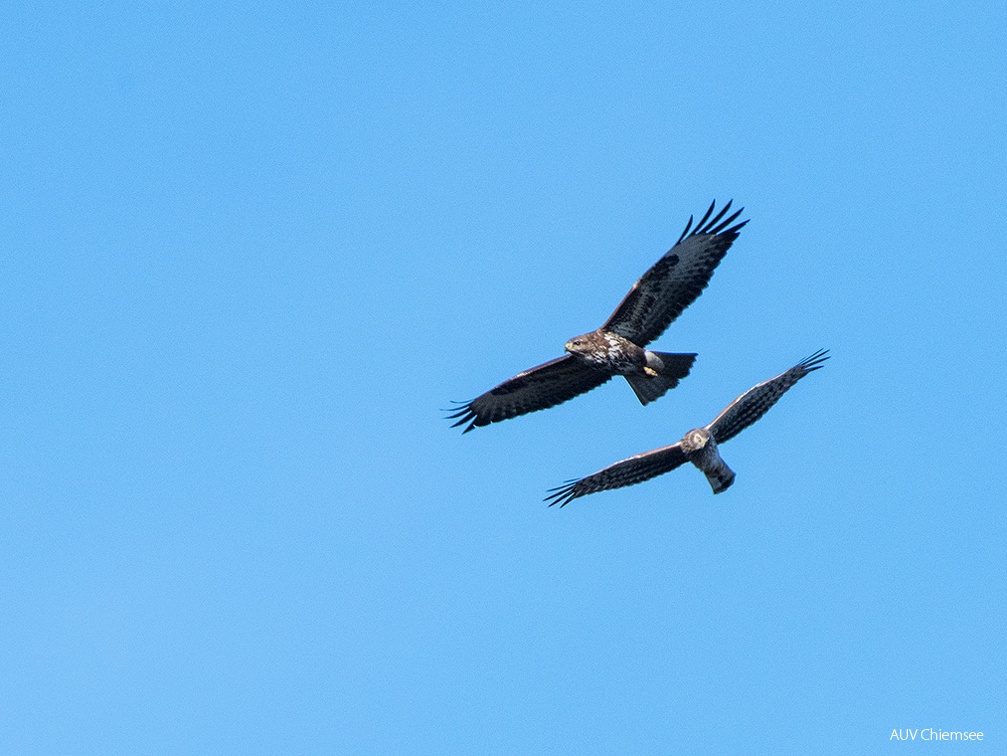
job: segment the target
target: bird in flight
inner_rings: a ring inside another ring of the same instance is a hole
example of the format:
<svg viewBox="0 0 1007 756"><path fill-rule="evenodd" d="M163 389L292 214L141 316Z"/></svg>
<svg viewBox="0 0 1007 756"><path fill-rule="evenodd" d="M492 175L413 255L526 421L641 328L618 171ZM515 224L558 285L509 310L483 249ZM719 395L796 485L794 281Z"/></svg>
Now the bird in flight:
<svg viewBox="0 0 1007 756"><path fill-rule="evenodd" d="M718 447L761 418L779 399L783 394L809 373L822 367L828 357L827 350L820 350L786 371L753 387L735 399L709 425L691 430L679 441L674 444L630 457L583 478L553 489L546 498L550 506L558 503L562 507L576 498L601 491L619 488L636 484L668 472L690 461L705 474L714 494L723 492L734 483L735 474L721 458Z"/></svg>
<svg viewBox="0 0 1007 756"><path fill-rule="evenodd" d="M725 218L731 206L730 201L713 217L715 201L694 228L692 216L677 243L639 279L606 322L595 331L571 339L565 344L566 355L520 373L473 400L451 410L452 427L468 424L464 431L557 405L601 385L615 375L624 375L642 404L656 400L688 374L696 357L694 353L669 353L646 350L646 345L657 338L701 293L709 282L715 269L748 221L735 222L743 208Z"/></svg>

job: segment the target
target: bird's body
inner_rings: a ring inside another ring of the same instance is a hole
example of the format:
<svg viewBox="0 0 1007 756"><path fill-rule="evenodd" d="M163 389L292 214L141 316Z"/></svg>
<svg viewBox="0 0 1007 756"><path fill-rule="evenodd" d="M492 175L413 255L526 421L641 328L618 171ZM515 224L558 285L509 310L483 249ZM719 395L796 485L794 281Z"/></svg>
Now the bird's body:
<svg viewBox="0 0 1007 756"><path fill-rule="evenodd" d="M729 201L712 220L713 204L691 233L692 217L676 244L637 281L615 311L599 329L571 339L566 345L567 355L523 372L458 408L448 418L456 420L454 426L467 424L464 431L557 405L604 383L617 374L625 376L642 404L658 399L688 374L696 357L695 353L666 353L647 350L646 345L656 339L679 314L701 294L719 263L747 221L731 226L742 210L724 218L731 205Z"/></svg>
<svg viewBox="0 0 1007 756"><path fill-rule="evenodd" d="M576 359L590 368L605 374L624 376L644 406L662 395L688 374L695 359L696 354L678 354L655 352L643 348L614 332L602 329L568 340L565 349Z"/></svg>
<svg viewBox="0 0 1007 756"><path fill-rule="evenodd" d="M647 366L647 350L613 332L599 329L569 340L565 346L566 351L588 366L600 370L620 375L642 374Z"/></svg>
<svg viewBox="0 0 1007 756"><path fill-rule="evenodd" d="M723 492L734 482L735 474L726 464L721 457L715 439L706 428L697 428L687 433L679 443L687 460L704 473L715 494Z"/></svg>
<svg viewBox="0 0 1007 756"><path fill-rule="evenodd" d="M735 474L720 457L719 446L759 419L778 401L780 397L803 377L820 368L828 357L825 350L815 353L788 370L766 381L761 382L735 399L708 425L691 430L679 441L674 444L634 456L613 464L593 474L552 490L546 500L552 505L558 503L563 506L576 498L597 492L637 484L672 470L689 461L704 473L715 494L723 492L734 483Z"/></svg>

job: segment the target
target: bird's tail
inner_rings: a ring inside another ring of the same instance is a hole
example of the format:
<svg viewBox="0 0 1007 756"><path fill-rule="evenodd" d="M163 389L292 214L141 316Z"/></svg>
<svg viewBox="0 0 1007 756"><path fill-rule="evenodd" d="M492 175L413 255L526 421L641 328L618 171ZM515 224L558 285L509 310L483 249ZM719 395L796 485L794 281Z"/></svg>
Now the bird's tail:
<svg viewBox="0 0 1007 756"><path fill-rule="evenodd" d="M640 401L644 405L661 397L664 393L678 385L680 380L688 375L695 360L697 354L652 352L647 351L647 366L654 374L644 373L627 375L626 378Z"/></svg>
<svg viewBox="0 0 1007 756"><path fill-rule="evenodd" d="M715 468L704 472L714 494L718 494L724 491L733 484L735 477L735 473L722 460Z"/></svg>

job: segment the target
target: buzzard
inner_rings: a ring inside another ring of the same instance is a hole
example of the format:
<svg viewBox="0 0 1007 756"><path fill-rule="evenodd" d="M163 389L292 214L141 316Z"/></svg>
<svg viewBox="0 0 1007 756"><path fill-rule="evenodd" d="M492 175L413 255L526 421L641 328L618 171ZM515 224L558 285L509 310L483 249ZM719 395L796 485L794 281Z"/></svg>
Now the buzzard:
<svg viewBox="0 0 1007 756"><path fill-rule="evenodd" d="M731 206L730 201L713 217L715 201L693 230L691 217L677 243L639 279L606 322L596 330L569 340L565 345L566 355L520 373L471 401L453 409L447 419L457 420L451 427L468 424L464 431L557 405L601 385L615 375L624 375L642 404L656 400L688 374L696 357L695 353L675 354L647 350L644 346L657 338L706 287L715 269L748 220L732 225L744 208L725 218Z"/></svg>
<svg viewBox="0 0 1007 756"><path fill-rule="evenodd" d="M562 507L576 498L600 491L634 485L670 471L690 461L705 474L714 494L722 493L734 482L735 474L720 457L718 446L730 439L763 416L787 390L811 372L819 369L828 358L827 350L820 350L786 371L775 377L758 384L734 400L709 425L689 431L678 443L634 456L611 465L594 474L553 489L545 500Z"/></svg>

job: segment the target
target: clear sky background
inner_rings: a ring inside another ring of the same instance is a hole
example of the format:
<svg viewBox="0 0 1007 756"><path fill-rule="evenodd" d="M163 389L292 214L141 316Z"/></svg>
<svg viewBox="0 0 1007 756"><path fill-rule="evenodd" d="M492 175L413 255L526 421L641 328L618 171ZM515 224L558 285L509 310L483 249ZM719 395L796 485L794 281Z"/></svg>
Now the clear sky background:
<svg viewBox="0 0 1007 756"><path fill-rule="evenodd" d="M0 201L0 451L0 748L11 753L776 753L999 752L1007 750L1004 465L1007 305L1004 232L1007 14L1001 3L370 3L274 3L19 3L5 10L0 68L3 178ZM744 205L749 222L702 295L654 346L700 353L691 375L657 403L642 408L621 378L559 407L464 435L440 411L561 353L566 339L600 325L636 280L714 198ZM825 346L834 357L722 451L738 480L720 497L693 468L551 510L541 502L547 488L681 437L743 391ZM983 744L890 743L893 728L984 730Z"/></svg>

